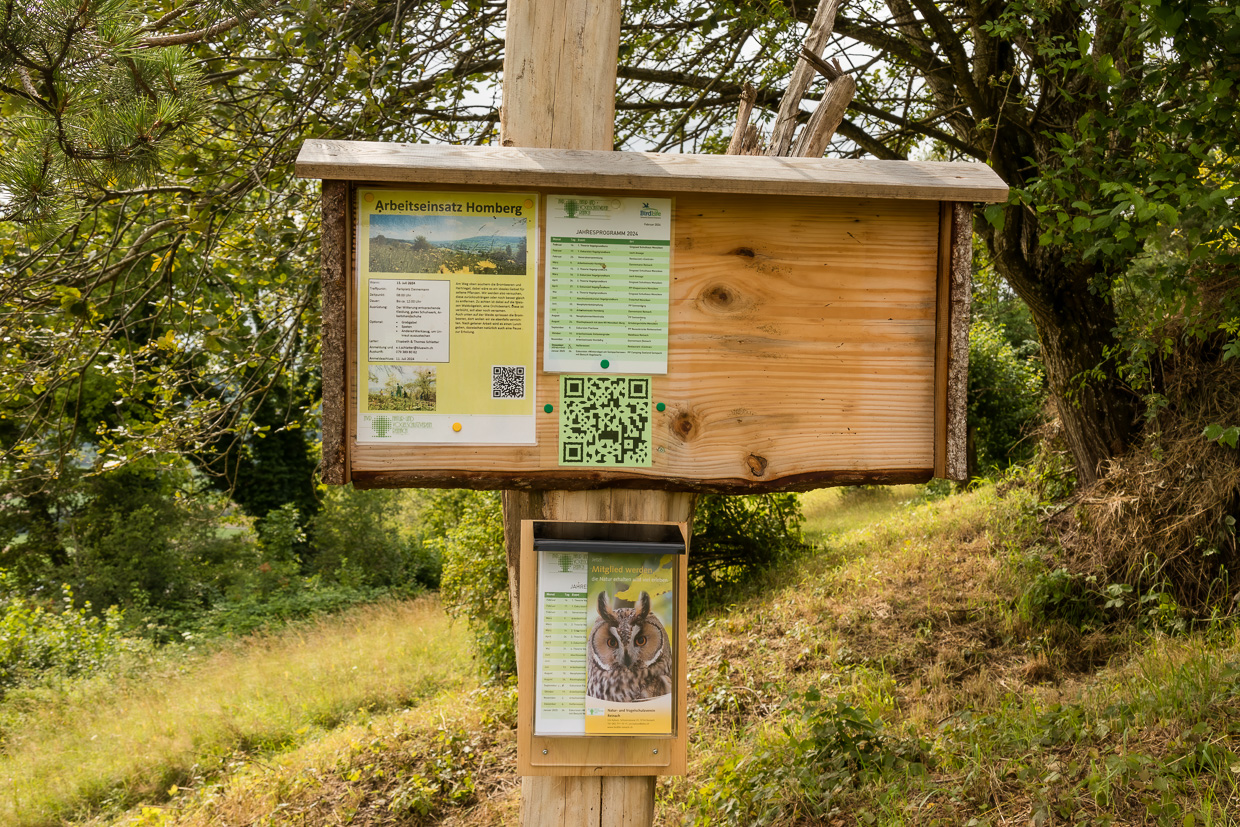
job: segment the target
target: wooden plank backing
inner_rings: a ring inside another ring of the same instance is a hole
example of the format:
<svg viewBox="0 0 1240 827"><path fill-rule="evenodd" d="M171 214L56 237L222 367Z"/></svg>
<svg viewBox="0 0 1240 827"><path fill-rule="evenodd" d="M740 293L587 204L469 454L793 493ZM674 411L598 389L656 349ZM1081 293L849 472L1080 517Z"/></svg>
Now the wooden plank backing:
<svg viewBox="0 0 1240 827"><path fill-rule="evenodd" d="M295 167L299 177L328 178L366 182L523 188L618 189L680 193L697 192L993 202L1006 200L1008 189L995 172L982 163L932 162L616 152L530 148L427 145L311 139L303 144Z"/></svg>
<svg viewBox="0 0 1240 827"><path fill-rule="evenodd" d="M827 484L925 481L934 473L936 320L940 206L935 202L703 195L676 196L668 375L653 377L654 400L666 404L666 411L653 413L653 463L650 468L584 469L558 466L558 416L540 411L545 402L559 408L559 376L542 373L539 349L536 446L351 445L352 477L356 487L425 486L542 489L636 488L737 493L776 490L802 490ZM356 330L351 331L349 357L356 369ZM356 406L356 385L350 386L350 406Z"/></svg>

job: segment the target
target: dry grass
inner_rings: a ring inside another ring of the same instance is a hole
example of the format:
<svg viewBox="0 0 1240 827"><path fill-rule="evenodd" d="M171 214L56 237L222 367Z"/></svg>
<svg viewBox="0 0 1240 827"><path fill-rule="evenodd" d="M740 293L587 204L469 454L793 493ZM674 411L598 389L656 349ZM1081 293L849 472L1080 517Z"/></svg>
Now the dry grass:
<svg viewBox="0 0 1240 827"><path fill-rule="evenodd" d="M244 640L228 650L184 662L167 671L106 686L93 685L56 705L41 708L8 737L0 768L0 824L17 825L59 825L65 816L101 806L116 806L139 800L162 800L170 786L192 784L229 768L240 756L281 751L359 715L411 705L435 694L472 685L464 629L449 625L435 600L375 605L326 620Z"/></svg>
<svg viewBox="0 0 1240 827"><path fill-rule="evenodd" d="M1166 589L1187 613L1205 616L1240 592L1240 585L1220 576L1221 566L1233 570L1240 562L1240 540L1236 531L1240 518L1240 450L1202 437L1207 424L1240 424L1240 360L1202 359L1198 353L1182 354L1166 369L1164 380L1168 405L1148 428L1147 440L1123 459L1112 461L1097 484L1082 492L1058 520L1076 572L1098 575L1107 582L1126 583L1141 591Z"/></svg>

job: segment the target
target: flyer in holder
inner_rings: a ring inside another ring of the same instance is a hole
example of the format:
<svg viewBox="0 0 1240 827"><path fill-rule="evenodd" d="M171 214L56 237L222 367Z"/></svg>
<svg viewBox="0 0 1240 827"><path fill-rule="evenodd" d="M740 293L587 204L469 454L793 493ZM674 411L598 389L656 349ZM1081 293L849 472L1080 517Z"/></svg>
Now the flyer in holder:
<svg viewBox="0 0 1240 827"><path fill-rule="evenodd" d="M538 557L538 606L535 735L673 735L673 690L675 683L675 555L544 551Z"/></svg>
<svg viewBox="0 0 1240 827"><path fill-rule="evenodd" d="M671 259L672 199L553 195L547 198L547 272L545 306L544 366L548 372L581 373L603 371L621 373L666 374L667 368Z"/></svg>

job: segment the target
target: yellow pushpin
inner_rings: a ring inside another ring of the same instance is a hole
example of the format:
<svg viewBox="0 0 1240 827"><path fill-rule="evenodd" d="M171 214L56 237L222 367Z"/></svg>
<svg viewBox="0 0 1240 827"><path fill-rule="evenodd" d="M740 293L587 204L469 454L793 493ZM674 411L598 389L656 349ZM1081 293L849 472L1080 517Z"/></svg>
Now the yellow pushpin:
<svg viewBox="0 0 1240 827"><path fill-rule="evenodd" d="M458 422L453 424L452 428L454 432L460 432L462 428L462 424Z"/></svg>

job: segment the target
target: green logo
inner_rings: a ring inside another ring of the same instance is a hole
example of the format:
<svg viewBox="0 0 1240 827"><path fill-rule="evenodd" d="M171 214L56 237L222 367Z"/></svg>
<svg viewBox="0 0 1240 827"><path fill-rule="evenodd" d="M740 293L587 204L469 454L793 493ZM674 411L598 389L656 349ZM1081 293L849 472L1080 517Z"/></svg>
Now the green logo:
<svg viewBox="0 0 1240 827"><path fill-rule="evenodd" d="M567 573L572 570L573 558L568 554L561 554L558 558L559 567L561 573Z"/></svg>
<svg viewBox="0 0 1240 827"><path fill-rule="evenodd" d="M579 205L577 201L572 199L567 199L563 204L566 216L569 218L575 218L579 208Z"/></svg>
<svg viewBox="0 0 1240 827"><path fill-rule="evenodd" d="M389 417L383 416L378 416L373 419L372 424L375 435L380 438L385 438L389 433L392 425L392 421Z"/></svg>

